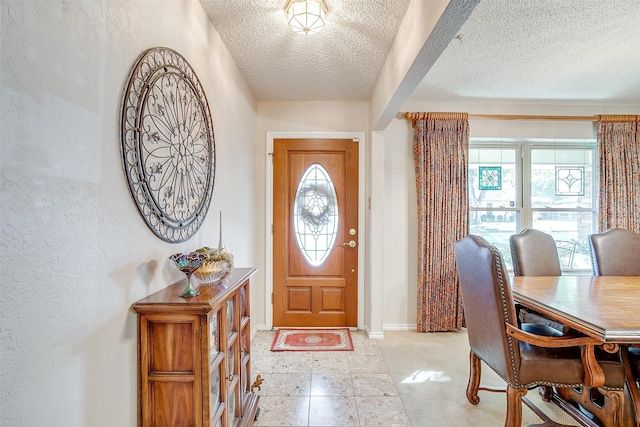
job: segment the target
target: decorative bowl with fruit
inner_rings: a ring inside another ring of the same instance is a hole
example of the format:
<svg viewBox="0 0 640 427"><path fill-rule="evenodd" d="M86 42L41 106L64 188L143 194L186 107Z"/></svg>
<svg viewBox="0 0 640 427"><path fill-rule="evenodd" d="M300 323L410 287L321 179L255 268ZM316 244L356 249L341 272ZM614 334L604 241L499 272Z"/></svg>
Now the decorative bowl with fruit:
<svg viewBox="0 0 640 427"><path fill-rule="evenodd" d="M230 272L233 267L233 254L224 249L220 249L207 247L203 247L195 251L209 256L205 259L204 259L199 268L193 273L199 281L203 284L213 283L223 278Z"/></svg>

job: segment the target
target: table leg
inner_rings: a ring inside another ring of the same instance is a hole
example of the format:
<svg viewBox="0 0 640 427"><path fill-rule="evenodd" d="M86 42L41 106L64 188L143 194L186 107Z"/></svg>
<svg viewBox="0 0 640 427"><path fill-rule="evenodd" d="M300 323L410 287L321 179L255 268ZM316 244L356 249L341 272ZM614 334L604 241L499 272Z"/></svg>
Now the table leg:
<svg viewBox="0 0 640 427"><path fill-rule="evenodd" d="M622 346L620 351L622 362L625 367L626 377L626 381L630 396L631 396L630 403L633 409L633 414L635 422L635 427L640 427L640 390L639 390L630 364L628 352L628 347Z"/></svg>

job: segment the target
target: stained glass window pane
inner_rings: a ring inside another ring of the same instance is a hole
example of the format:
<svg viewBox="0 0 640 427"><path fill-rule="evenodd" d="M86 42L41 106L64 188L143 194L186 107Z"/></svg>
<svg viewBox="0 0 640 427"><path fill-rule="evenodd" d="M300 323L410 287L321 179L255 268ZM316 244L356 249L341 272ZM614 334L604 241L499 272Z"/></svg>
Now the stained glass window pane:
<svg viewBox="0 0 640 427"><path fill-rule="evenodd" d="M531 207L536 208L591 208L593 199L594 150L581 148L571 149L566 148L560 149L544 149L531 149Z"/></svg>
<svg viewBox="0 0 640 427"><path fill-rule="evenodd" d="M515 207L517 188L516 161L517 157L515 148L469 148L468 186L470 207L475 208L488 207L509 209Z"/></svg>
<svg viewBox="0 0 640 427"><path fill-rule="evenodd" d="M334 246L337 235L338 225L338 210L337 197L334 185L327 171L319 164L312 164L303 174L297 187L293 210L293 221L294 233L298 247L306 262L315 267L320 266L327 258Z"/></svg>
<svg viewBox="0 0 640 427"><path fill-rule="evenodd" d="M584 196L584 166L556 166L556 196L571 195Z"/></svg>
<svg viewBox="0 0 640 427"><path fill-rule="evenodd" d="M502 184L501 167L479 167L479 190L502 190Z"/></svg>

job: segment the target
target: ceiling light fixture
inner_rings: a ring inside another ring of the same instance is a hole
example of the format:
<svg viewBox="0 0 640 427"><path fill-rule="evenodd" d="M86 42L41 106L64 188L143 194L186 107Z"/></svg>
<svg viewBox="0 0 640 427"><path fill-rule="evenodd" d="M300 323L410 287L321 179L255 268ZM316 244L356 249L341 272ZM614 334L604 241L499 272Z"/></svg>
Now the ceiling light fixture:
<svg viewBox="0 0 640 427"><path fill-rule="evenodd" d="M285 9L288 17L288 24L295 32L307 34L315 33L324 27L327 8L323 0L289 0Z"/></svg>

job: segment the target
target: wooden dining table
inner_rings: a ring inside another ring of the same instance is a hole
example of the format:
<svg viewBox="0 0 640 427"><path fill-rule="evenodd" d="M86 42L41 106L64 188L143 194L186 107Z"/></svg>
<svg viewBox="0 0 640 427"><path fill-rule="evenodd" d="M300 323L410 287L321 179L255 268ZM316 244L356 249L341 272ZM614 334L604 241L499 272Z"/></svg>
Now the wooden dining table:
<svg viewBox="0 0 640 427"><path fill-rule="evenodd" d="M574 276L521 276L511 277L513 298L519 304L568 326L578 332L599 340L609 352L632 345L640 345L640 276L598 276L576 275ZM625 403L632 406L636 421L625 425L639 425L640 413L640 393L631 375L627 360L627 384L630 390L630 401ZM570 405L565 406L566 402L556 401L562 407L573 415L580 417L581 411L574 411ZM585 418L583 425L590 425Z"/></svg>

